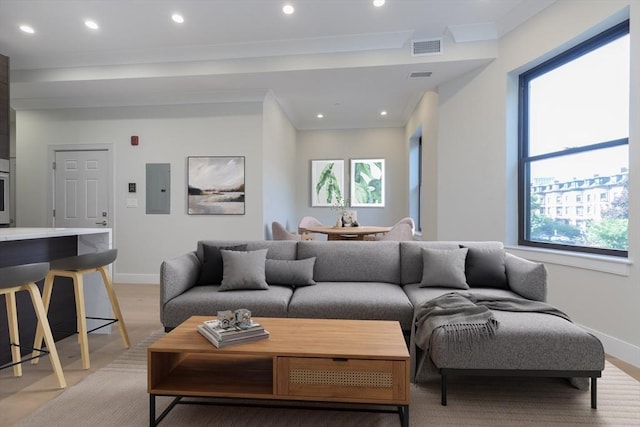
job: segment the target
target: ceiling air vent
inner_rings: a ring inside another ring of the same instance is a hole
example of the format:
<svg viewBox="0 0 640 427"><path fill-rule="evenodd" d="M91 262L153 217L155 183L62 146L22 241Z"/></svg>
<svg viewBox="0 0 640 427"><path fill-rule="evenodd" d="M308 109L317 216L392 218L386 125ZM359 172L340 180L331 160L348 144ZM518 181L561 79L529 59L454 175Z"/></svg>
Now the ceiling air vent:
<svg viewBox="0 0 640 427"><path fill-rule="evenodd" d="M414 71L409 74L409 78L426 78L431 77L432 73L431 71Z"/></svg>
<svg viewBox="0 0 640 427"><path fill-rule="evenodd" d="M412 52L412 56L434 55L438 54L442 54L442 38L436 38L434 39L412 40L411 45Z"/></svg>

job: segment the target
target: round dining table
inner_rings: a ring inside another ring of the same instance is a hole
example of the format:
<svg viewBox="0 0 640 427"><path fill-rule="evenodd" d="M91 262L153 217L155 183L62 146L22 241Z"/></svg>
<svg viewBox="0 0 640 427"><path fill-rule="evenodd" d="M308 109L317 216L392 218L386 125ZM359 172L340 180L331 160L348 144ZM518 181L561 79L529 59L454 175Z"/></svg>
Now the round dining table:
<svg viewBox="0 0 640 427"><path fill-rule="evenodd" d="M379 226L362 226L348 227L326 226L314 226L312 227L305 227L300 230L304 232L326 234L329 241L330 240L365 240L365 236L388 233L391 229L391 227Z"/></svg>

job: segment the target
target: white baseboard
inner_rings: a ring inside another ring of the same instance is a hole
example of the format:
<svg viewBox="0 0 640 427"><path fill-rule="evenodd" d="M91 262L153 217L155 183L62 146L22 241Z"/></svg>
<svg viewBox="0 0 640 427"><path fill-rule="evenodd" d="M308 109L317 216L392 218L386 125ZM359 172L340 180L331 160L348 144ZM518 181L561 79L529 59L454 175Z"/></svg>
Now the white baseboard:
<svg viewBox="0 0 640 427"><path fill-rule="evenodd" d="M115 273L113 277L114 283L149 284L159 284L159 274L121 274Z"/></svg>
<svg viewBox="0 0 640 427"><path fill-rule="evenodd" d="M640 367L640 347L634 345L603 333L589 328L582 325L578 325L597 337L602 343L606 353L619 359L636 367Z"/></svg>

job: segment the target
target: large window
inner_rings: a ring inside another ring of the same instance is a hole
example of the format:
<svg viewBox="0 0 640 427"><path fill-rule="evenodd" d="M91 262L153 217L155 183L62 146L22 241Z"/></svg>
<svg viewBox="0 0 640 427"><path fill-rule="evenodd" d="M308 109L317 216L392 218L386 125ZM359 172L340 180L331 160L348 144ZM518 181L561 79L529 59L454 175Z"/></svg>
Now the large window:
<svg viewBox="0 0 640 427"><path fill-rule="evenodd" d="M520 75L519 126L519 244L557 249L622 256L627 256L628 244L628 160L630 63L629 25L626 21L604 32Z"/></svg>
<svg viewBox="0 0 640 427"><path fill-rule="evenodd" d="M421 217L422 197L422 136L418 136L411 139L409 158L409 214L414 220L417 233L422 231Z"/></svg>

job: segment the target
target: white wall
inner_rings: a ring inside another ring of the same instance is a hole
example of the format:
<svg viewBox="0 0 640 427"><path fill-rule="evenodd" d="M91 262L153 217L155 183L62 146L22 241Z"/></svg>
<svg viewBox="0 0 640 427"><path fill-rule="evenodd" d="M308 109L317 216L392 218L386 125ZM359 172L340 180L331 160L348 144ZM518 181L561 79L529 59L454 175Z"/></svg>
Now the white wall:
<svg viewBox="0 0 640 427"><path fill-rule="evenodd" d="M231 104L158 107L103 108L60 110L18 111L17 116L17 206L18 226L48 226L46 204L50 169L46 163L48 146L58 144L112 144L115 151L115 205L114 244L119 250L119 256L114 266L114 281L119 282L148 282L157 283L160 263L164 260L195 249L198 239L263 239L263 222L262 103ZM186 193L187 157L199 155L222 156L245 156L246 190L246 215L187 215L186 210L187 198ZM171 213L167 215L145 215L145 163L171 163ZM137 183L138 208L125 208L125 200L132 197L127 191L129 182ZM136 147L130 145L130 135L140 136L140 145Z"/></svg>
<svg viewBox="0 0 640 427"><path fill-rule="evenodd" d="M640 115L640 2L606 0L590 2L587 8L582 1L560 0L502 39L498 58L486 67L439 88L438 177L438 214L437 235L438 239L500 240L512 245L516 243L516 178L517 129L515 119L517 73L594 34L620 20L630 5L632 68L631 73L630 194L640 194L640 124L637 119ZM640 367L640 312L637 305L640 300L640 268L637 263L623 264L600 258L565 256L521 249L512 249L516 254L545 262L549 271L549 301L568 313L574 321L594 331L603 341L608 352ZM632 197L629 212L629 260L637 259L640 252L640 200Z"/></svg>
<svg viewBox="0 0 640 427"><path fill-rule="evenodd" d="M298 217L309 216L315 217L325 224L335 225L337 212L329 207L311 207L311 160L345 160L345 196L349 196L350 159L384 158L386 183L385 192L385 207L356 207L358 222L364 225L392 225L402 218L407 216L409 211L408 194L408 139L405 139L403 128L377 128L367 129L298 131L296 174L299 178L296 189L296 196Z"/></svg>
<svg viewBox="0 0 640 427"><path fill-rule="evenodd" d="M295 172L296 156L296 130L292 125L273 95L269 94L265 99L263 111L263 196L265 239L271 239L271 222L278 221L291 231L297 231L298 218L296 216L296 189L300 184Z"/></svg>

